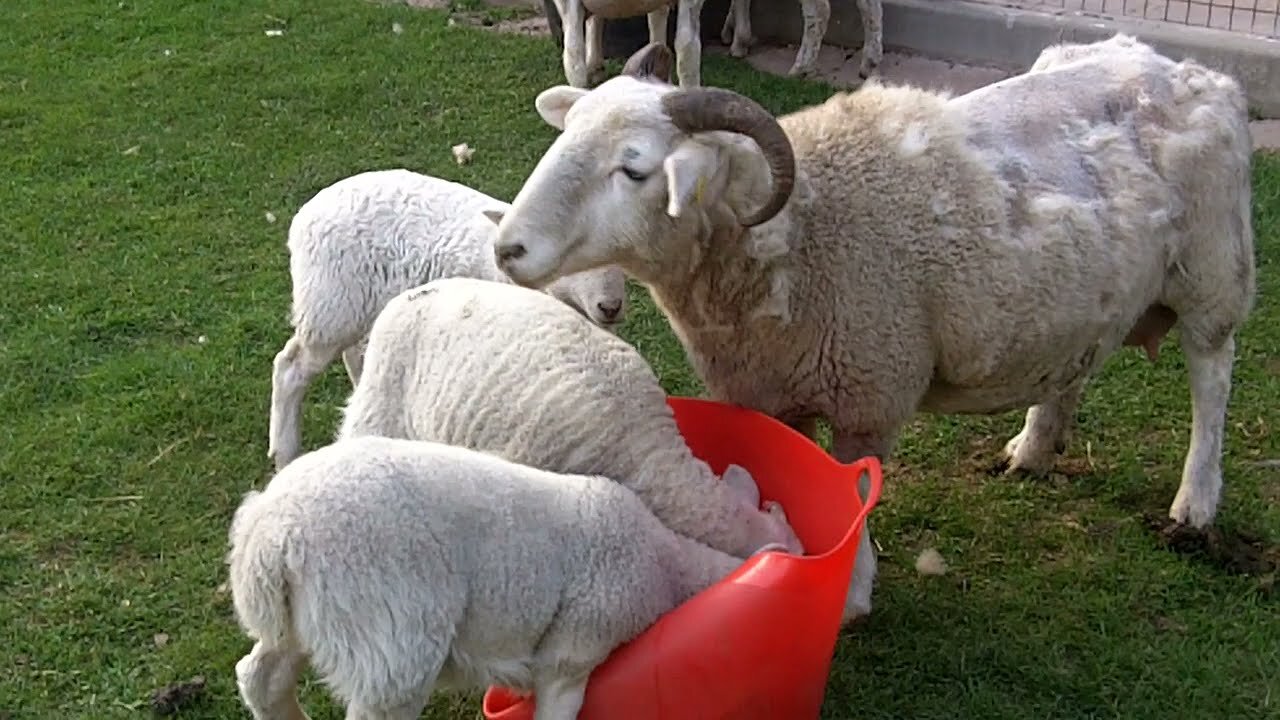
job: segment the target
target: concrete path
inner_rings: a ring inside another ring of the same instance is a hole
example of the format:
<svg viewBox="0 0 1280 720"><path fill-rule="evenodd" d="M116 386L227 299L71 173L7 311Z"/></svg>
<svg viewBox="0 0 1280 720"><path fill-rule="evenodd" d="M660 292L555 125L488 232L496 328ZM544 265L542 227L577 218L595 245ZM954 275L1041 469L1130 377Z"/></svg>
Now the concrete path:
<svg viewBox="0 0 1280 720"><path fill-rule="evenodd" d="M960 94L1008 77L1010 73L999 69L968 65L906 53L885 51L878 75L886 82L903 82L926 88L944 90ZM831 45L824 45L820 51L817 73L819 78L837 87L848 88L856 87L860 82L857 73L859 54ZM541 16L541 0L486 0L489 5L513 7L522 6L538 12L537 16L499 23L492 28L499 31L542 36L548 35L546 19ZM793 63L796 48L763 44L754 47L745 60L758 70L783 76ZM1261 120L1251 123L1255 149L1280 150L1280 120ZM428 7L448 7L448 0L404 0L410 4ZM703 48L704 54L727 54L727 49L716 43L706 43ZM1022 0L1029 3L1043 0Z"/></svg>

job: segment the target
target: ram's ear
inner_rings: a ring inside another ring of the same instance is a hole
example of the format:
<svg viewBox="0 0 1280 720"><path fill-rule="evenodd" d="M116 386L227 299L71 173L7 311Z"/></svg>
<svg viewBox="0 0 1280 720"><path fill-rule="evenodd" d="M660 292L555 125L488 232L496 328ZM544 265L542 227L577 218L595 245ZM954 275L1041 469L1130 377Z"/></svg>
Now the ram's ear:
<svg viewBox="0 0 1280 720"><path fill-rule="evenodd" d="M563 131L565 118L571 106L589 91L585 89L564 85L549 88L540 93L535 100L535 108L545 122L559 130Z"/></svg>
<svg viewBox="0 0 1280 720"><path fill-rule="evenodd" d="M489 209L481 210L482 215L492 222L495 226L499 225L506 211L499 209L494 209Z"/></svg>
<svg viewBox="0 0 1280 720"><path fill-rule="evenodd" d="M717 200L724 181L719 176L720 150L715 144L692 139L683 142L664 159L663 167L667 182L668 196L667 214L675 218L680 217L691 207L709 204Z"/></svg>

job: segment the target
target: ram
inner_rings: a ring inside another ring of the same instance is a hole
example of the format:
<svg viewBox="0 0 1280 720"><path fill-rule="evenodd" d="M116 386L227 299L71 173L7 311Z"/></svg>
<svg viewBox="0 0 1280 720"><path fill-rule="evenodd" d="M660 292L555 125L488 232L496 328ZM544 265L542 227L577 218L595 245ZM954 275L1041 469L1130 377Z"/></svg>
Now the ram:
<svg viewBox="0 0 1280 720"><path fill-rule="evenodd" d="M381 308L397 293L438 277L462 276L509 283L494 263L492 248L495 228L480 212L509 207L506 203L465 185L403 169L362 172L323 188L300 208L291 222L288 235L292 284L291 324L295 330L273 361L268 453L278 470L298 455L301 444L301 412L306 390L315 377L341 355L352 384L356 385L362 371L365 337ZM626 300L625 275L614 266L581 273L550 285L546 291L601 326L613 328L624 320Z"/></svg>
<svg viewBox="0 0 1280 720"><path fill-rule="evenodd" d="M1121 34L1090 46L1047 49L1036 69L957 97L875 81L777 119L749 98L721 88L674 89L665 79L666 48L650 44L627 62L632 71L588 91L561 85L538 94L536 111L560 132L499 220L495 251L499 265L519 284L537 288L568 274L616 263L651 291L712 397L763 411L811 434L819 418L830 422L836 458L888 457L904 424L918 412L987 414L1028 407L1023 428L1004 448L1006 470L1047 471L1063 451L1085 383L1122 345L1142 345L1153 357L1162 337L1176 325L1186 360L1191 394L1191 434L1180 486L1168 512L1172 519L1200 528L1214 521L1222 486L1221 457L1236 334L1253 307L1255 286L1250 174L1251 146L1245 97L1239 83L1192 60L1176 62ZM875 558L864 532L846 613L869 613Z"/></svg>

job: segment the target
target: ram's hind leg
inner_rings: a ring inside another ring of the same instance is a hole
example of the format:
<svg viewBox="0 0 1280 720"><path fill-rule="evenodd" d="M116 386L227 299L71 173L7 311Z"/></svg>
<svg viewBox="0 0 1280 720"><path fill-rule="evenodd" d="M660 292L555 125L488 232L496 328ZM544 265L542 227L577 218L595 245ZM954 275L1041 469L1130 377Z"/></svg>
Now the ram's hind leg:
<svg viewBox="0 0 1280 720"><path fill-rule="evenodd" d="M1168 513L1172 519L1199 529L1209 525L1214 521L1223 486L1221 464L1226 414L1231 386L1235 344L1233 333L1218 343L1200 343L1194 334L1183 331L1181 342L1188 370L1192 404L1192 424L1189 449L1185 461L1180 486Z"/></svg>
<svg viewBox="0 0 1280 720"><path fill-rule="evenodd" d="M1007 443L1003 451L1004 457L996 467L1008 474L1020 472L1042 475L1052 470L1058 456L1065 452L1085 384L1082 380L1061 393L1058 397L1030 408L1026 414L1023 429Z"/></svg>
<svg viewBox="0 0 1280 720"><path fill-rule="evenodd" d="M262 641L257 641L250 653L236 663L235 670L239 694L255 720L310 720L299 704L296 695L296 686L305 658L301 653L289 649L270 647Z"/></svg>
<svg viewBox="0 0 1280 720"><path fill-rule="evenodd" d="M274 359L270 407L268 456L273 459L276 469L281 469L299 455L301 445L301 422L302 404L308 387L315 377L337 358L339 347L317 344L307 344L296 332Z"/></svg>

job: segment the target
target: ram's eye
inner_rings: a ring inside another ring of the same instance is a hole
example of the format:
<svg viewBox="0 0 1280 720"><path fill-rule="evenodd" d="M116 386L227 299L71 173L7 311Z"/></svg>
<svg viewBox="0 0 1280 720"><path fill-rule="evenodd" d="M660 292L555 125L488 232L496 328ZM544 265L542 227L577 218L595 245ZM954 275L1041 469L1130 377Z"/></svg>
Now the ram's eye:
<svg viewBox="0 0 1280 720"><path fill-rule="evenodd" d="M622 172L631 180L637 182L641 182L646 179L647 176L643 173L637 171L627 167L623 167Z"/></svg>

